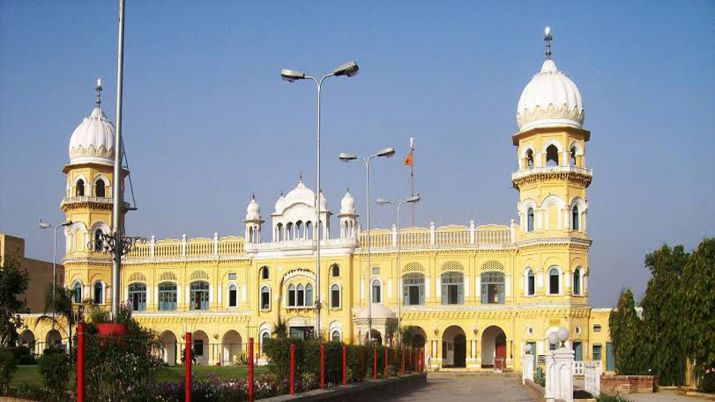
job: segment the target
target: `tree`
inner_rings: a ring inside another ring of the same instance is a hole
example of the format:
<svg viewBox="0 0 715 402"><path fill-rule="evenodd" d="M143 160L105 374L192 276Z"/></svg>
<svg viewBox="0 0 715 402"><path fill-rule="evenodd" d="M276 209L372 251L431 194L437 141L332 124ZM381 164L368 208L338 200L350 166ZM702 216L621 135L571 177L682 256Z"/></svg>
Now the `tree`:
<svg viewBox="0 0 715 402"><path fill-rule="evenodd" d="M20 269L20 265L19 261L13 257L6 256L4 265L0 270L0 347L4 347L15 346L19 336L16 330L22 326L22 320L19 314L25 309L25 305L23 301L19 300L19 296L23 294L28 285L28 276L26 272Z"/></svg>
<svg viewBox="0 0 715 402"><path fill-rule="evenodd" d="M642 342L647 351L647 361L655 374L660 376L659 383L665 385L683 385L685 381L685 370L686 358L685 343L684 306L682 283L683 272L690 256L681 245L671 248L665 245L645 257L645 266L650 269L652 275L641 303L643 310L643 325Z"/></svg>
<svg viewBox="0 0 715 402"><path fill-rule="evenodd" d="M687 353L694 363L695 373L696 378L701 381L707 371L715 372L715 238L709 238L702 241L696 250L692 254L683 271L684 316L678 317L685 320L684 331Z"/></svg>
<svg viewBox="0 0 715 402"><path fill-rule="evenodd" d="M69 339L72 340L72 327L76 325L77 317L75 313L73 304L75 296L75 290L66 288L59 286L54 287L51 283L45 302L44 314L38 317L38 322L45 321L50 322L61 327L63 323L67 323ZM69 346L70 353L72 349L72 343L70 340Z"/></svg>
<svg viewBox="0 0 715 402"><path fill-rule="evenodd" d="M624 289L620 295L617 307L611 311L609 318L610 335L613 343L613 348L617 373L624 375L643 374L646 370L647 363L644 359L645 355L643 348L644 342L642 329L643 325L641 320L638 316L635 306L633 295L630 289Z"/></svg>

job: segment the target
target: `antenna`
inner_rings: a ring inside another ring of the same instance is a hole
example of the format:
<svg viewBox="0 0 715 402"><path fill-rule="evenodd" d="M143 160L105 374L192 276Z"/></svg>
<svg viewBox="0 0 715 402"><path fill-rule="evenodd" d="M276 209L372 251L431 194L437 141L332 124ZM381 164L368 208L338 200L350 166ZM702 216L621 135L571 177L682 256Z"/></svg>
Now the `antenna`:
<svg viewBox="0 0 715 402"><path fill-rule="evenodd" d="M553 38L551 34L551 30L550 26L546 26L545 30L544 31L545 37L544 35L544 40L546 43L546 49L545 51L546 59L550 61L552 53L551 48L551 42Z"/></svg>

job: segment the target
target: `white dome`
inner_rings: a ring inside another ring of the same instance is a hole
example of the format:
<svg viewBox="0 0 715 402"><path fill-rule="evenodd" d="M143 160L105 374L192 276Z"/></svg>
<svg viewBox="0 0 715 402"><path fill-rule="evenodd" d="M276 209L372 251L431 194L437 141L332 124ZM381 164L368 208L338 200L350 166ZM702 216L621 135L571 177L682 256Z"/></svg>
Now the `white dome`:
<svg viewBox="0 0 715 402"><path fill-rule="evenodd" d="M108 165L113 165L114 161L114 152L115 130L114 125L108 119L99 106L95 107L90 116L85 118L75 130L72 134L69 145L69 150L70 164L92 163L96 163Z"/></svg>
<svg viewBox="0 0 715 402"><path fill-rule="evenodd" d="M276 213L295 204L301 203L312 207L315 203L315 193L304 185L302 178L301 178L295 188L289 192L285 197L282 204L280 209L277 201L276 206Z"/></svg>
<svg viewBox="0 0 715 402"><path fill-rule="evenodd" d="M540 127L568 127L583 128L584 112L581 94L575 83L562 72L558 70L553 60L547 59L543 64L540 72L535 75L524 89L519 100L517 110L517 123L521 132Z"/></svg>
<svg viewBox="0 0 715 402"><path fill-rule="evenodd" d="M246 221L262 220L261 219L260 212L260 208L259 204L255 201L255 196L253 196L248 205L246 210L247 212L246 217Z"/></svg>
<svg viewBox="0 0 715 402"><path fill-rule="evenodd" d="M285 204L285 198L282 193L278 199L275 204L275 212L277 213L281 212L284 208Z"/></svg>
<svg viewBox="0 0 715 402"><path fill-rule="evenodd" d="M344 196L341 201L341 206L340 213L343 215L354 215L356 212L356 208L355 201L351 194L349 190L347 190Z"/></svg>

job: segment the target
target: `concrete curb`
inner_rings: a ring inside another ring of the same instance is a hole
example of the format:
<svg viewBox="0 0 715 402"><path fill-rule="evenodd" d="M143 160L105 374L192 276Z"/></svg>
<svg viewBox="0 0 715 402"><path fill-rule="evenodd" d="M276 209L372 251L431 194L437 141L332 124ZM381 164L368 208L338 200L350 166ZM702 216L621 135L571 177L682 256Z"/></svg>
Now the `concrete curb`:
<svg viewBox="0 0 715 402"><path fill-rule="evenodd" d="M426 385L427 379L427 373L416 373L397 377L374 381L368 381L330 388L313 390L293 395L283 395L270 398L261 399L262 402L303 401L353 401L376 400L383 399L387 396L400 394Z"/></svg>

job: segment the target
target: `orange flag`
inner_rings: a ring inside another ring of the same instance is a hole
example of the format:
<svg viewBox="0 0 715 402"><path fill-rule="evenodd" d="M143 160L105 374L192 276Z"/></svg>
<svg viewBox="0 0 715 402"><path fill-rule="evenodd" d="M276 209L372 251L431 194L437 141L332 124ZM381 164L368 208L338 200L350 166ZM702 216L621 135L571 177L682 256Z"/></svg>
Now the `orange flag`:
<svg viewBox="0 0 715 402"><path fill-rule="evenodd" d="M410 151L407 156L406 156L404 161L404 165L409 167L413 167L414 161L414 138L410 138Z"/></svg>

